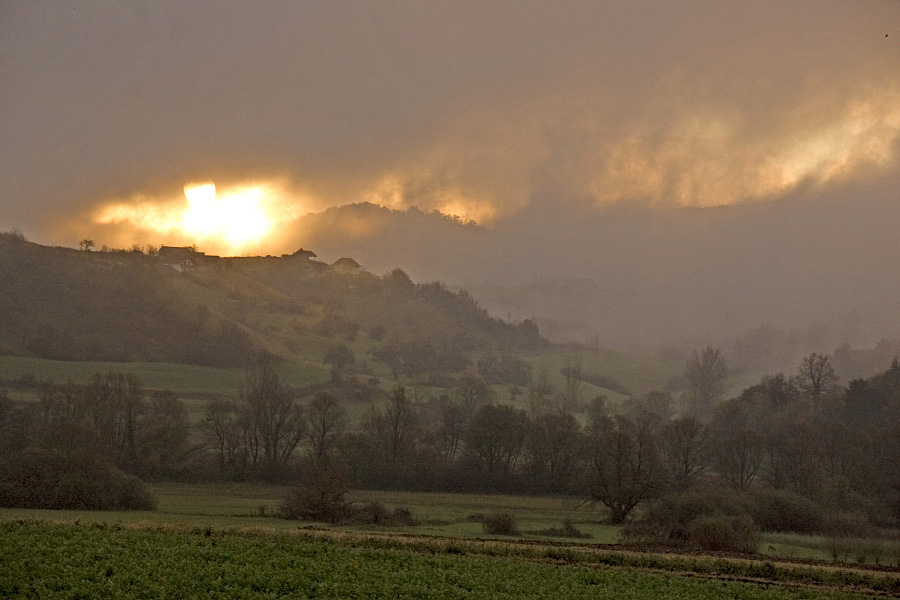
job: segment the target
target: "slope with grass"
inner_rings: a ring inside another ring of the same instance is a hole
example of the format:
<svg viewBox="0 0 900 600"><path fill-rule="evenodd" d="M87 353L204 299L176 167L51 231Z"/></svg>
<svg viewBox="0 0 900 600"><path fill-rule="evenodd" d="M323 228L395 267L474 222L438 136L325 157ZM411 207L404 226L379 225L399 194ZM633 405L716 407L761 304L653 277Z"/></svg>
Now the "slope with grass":
<svg viewBox="0 0 900 600"><path fill-rule="evenodd" d="M164 259L135 252L89 252L40 246L4 233L0 237L0 316L0 354L44 359L113 362L155 362L227 367L242 366L252 347L270 351L302 366L328 373L327 350L341 344L365 360L378 347L412 345L432 349L437 357L454 356L460 365L477 352L533 350L546 344L534 327L514 325L492 317L464 292L451 292L440 284L415 285L399 268L383 278L363 272L353 276L334 272L326 265L290 257L237 257L211 262L200 268L179 271L166 265Z"/></svg>

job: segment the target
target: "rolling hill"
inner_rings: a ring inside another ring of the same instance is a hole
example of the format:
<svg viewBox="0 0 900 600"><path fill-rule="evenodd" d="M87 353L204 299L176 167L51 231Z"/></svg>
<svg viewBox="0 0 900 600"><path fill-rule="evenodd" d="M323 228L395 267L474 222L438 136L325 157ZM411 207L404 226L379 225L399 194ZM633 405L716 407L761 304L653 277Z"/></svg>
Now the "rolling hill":
<svg viewBox="0 0 900 600"><path fill-rule="evenodd" d="M509 323L493 317L464 291L454 292L439 283L416 284L399 268L381 277L364 271L341 273L320 262L296 256L223 258L196 256L205 260L177 262L158 256L129 251L92 252L34 244L8 233L0 237L0 354L58 360L129 362L162 362L223 367L240 366L252 350L267 350L289 361L328 371L336 362L353 363L363 372L373 356L415 376L440 371L460 371L477 356L493 353L521 354L545 348L548 344L531 322Z"/></svg>

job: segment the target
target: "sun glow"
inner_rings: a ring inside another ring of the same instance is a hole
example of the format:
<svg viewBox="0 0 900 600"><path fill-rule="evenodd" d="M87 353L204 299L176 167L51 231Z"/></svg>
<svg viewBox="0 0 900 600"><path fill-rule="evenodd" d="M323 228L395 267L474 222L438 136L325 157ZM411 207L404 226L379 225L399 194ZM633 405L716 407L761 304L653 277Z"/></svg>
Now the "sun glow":
<svg viewBox="0 0 900 600"><path fill-rule="evenodd" d="M157 198L135 197L129 201L107 203L97 208L94 214L94 221L99 224L124 226L142 231L161 235L167 243L196 243L211 251L235 254L250 251L274 235L278 226L293 221L302 214L296 198L288 199L277 184L258 183L218 189L213 182L185 184L181 198Z"/></svg>
<svg viewBox="0 0 900 600"><path fill-rule="evenodd" d="M261 187L249 187L237 189L221 197L217 196L216 187L212 182L185 186L184 194L189 204L181 219L181 230L200 239L209 238L221 238L231 246L238 248L257 242L268 234L273 226L262 203L263 191Z"/></svg>

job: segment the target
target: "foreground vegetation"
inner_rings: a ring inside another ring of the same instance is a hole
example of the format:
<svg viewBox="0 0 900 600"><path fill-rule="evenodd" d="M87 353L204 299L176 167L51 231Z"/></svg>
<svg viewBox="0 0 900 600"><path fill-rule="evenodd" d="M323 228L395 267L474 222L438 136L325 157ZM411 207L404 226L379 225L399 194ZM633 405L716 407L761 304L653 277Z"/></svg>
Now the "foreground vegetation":
<svg viewBox="0 0 900 600"><path fill-rule="evenodd" d="M57 524L29 521L8 521L0 524L0 595L6 597L166 597L260 598L285 596L329 598L421 597L442 598L764 598L856 598L900 591L898 574L855 570L841 570L715 558L688 558L618 552L575 546L557 546L368 535L336 535L315 530L289 533L224 531L202 528L123 527L100 524Z"/></svg>

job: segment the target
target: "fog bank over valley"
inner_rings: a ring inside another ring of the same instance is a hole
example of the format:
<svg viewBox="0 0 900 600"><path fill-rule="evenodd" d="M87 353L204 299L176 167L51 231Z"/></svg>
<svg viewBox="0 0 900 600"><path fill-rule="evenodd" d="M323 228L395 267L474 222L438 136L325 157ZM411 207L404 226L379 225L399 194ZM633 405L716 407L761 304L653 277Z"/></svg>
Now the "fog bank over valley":
<svg viewBox="0 0 900 600"><path fill-rule="evenodd" d="M895 319L900 303L894 278L896 235L900 221L894 193L864 189L749 206L655 210L623 206L602 211L529 209L491 230L418 211L401 212L368 205L345 206L302 218L303 238L324 257L350 253L376 274L400 266L416 280L438 279L465 288L498 316L516 319L536 317L543 331L554 340L623 348L691 347L709 341L727 346L738 335L763 325L796 333L825 352L843 342L863 346L900 334ZM363 220L370 225L365 231L354 231L353 223Z"/></svg>

